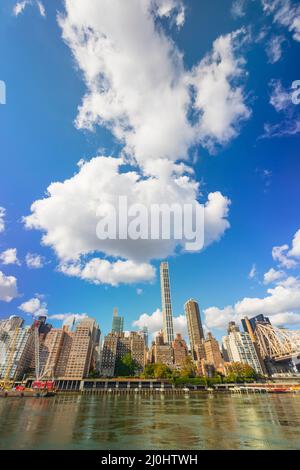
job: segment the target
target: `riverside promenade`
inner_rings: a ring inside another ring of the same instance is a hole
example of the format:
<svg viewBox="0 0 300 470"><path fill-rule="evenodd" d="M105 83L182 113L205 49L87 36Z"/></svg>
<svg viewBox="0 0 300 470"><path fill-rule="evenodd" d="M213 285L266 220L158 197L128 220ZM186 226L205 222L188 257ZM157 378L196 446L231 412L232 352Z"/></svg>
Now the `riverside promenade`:
<svg viewBox="0 0 300 470"><path fill-rule="evenodd" d="M246 393L283 392L291 392L295 393L300 392L300 379L291 378L279 379L275 379L271 381L258 383L224 383L210 385L198 384L188 384L176 386L167 379L151 379L129 378L97 378L95 379L87 378L82 380L66 379L58 379L54 381L54 387L57 392L66 393L78 393L88 395L93 395L107 393L113 394L117 393L127 394L140 392L147 393L171 393L206 392L229 392ZM29 379L26 384L27 388L31 386L33 380Z"/></svg>

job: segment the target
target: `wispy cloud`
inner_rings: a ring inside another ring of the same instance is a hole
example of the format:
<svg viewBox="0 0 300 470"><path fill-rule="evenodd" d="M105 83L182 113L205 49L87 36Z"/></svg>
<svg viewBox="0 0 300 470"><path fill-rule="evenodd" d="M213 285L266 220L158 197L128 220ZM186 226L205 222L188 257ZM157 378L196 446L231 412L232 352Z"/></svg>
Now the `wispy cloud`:
<svg viewBox="0 0 300 470"><path fill-rule="evenodd" d="M269 40L266 45L266 51L268 58L269 63L273 64L277 62L281 59L282 55L282 44L283 44L285 40L284 36L280 35L276 35L278 36L272 36Z"/></svg>
<svg viewBox="0 0 300 470"><path fill-rule="evenodd" d="M0 233L4 232L5 228L5 216L6 212L5 208L0 206Z"/></svg>
<svg viewBox="0 0 300 470"><path fill-rule="evenodd" d="M300 41L300 7L299 3L294 3L289 0L261 0L263 8L266 13L267 14L272 16L274 22L288 29L292 34L295 41Z"/></svg>
<svg viewBox="0 0 300 470"><path fill-rule="evenodd" d="M300 132L300 115L299 106L294 104L292 100L292 90L284 88L280 80L274 79L269 82L269 85L271 90L270 99L270 103L274 108L282 117L281 122L271 123L269 122L264 124L264 134L260 137L263 138L280 137L296 135Z"/></svg>
<svg viewBox="0 0 300 470"><path fill-rule="evenodd" d="M21 1L16 3L13 9L13 12L14 16L18 16L24 13L25 9L29 6L32 6L37 8L39 12L42 17L46 17L46 11L42 1L38 0L23 0Z"/></svg>

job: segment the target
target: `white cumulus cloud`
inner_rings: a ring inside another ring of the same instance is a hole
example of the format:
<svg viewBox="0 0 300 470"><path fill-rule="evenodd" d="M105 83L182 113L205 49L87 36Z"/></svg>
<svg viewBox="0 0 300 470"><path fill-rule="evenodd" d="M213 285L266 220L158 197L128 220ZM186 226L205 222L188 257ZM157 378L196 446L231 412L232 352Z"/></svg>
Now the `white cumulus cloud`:
<svg viewBox="0 0 300 470"><path fill-rule="evenodd" d="M274 282L285 277L285 273L284 272L279 270L275 270L274 268L270 268L264 275L264 284L269 284Z"/></svg>
<svg viewBox="0 0 300 470"><path fill-rule="evenodd" d="M15 264L20 265L20 263L17 256L17 249L15 248L10 248L0 253L0 263L4 264L5 265Z"/></svg>
<svg viewBox="0 0 300 470"><path fill-rule="evenodd" d="M145 263L135 263L129 260L124 261L119 260L112 262L103 259L95 258L84 264L76 263L65 263L60 265L59 270L63 273L69 276L79 277L84 280L92 282L96 284L109 284L113 286L116 286L120 284L129 284L154 280L155 274L155 270L152 265Z"/></svg>
<svg viewBox="0 0 300 470"><path fill-rule="evenodd" d="M297 266L297 262L293 259L290 258L289 255L288 251L289 247L287 244L283 244L285 245L277 246L273 247L272 252L272 256L274 260L279 262L279 265L285 268L289 269L293 268Z"/></svg>
<svg viewBox="0 0 300 470"><path fill-rule="evenodd" d="M46 303L41 301L42 300L38 297L34 297L23 303L18 307L20 310L26 313L36 317L41 316L47 316L48 314L47 305Z"/></svg>
<svg viewBox="0 0 300 470"><path fill-rule="evenodd" d="M0 300L7 302L9 302L18 296L17 281L17 279L13 276L6 276L1 270L0 272Z"/></svg>
<svg viewBox="0 0 300 470"><path fill-rule="evenodd" d="M147 160L166 158L175 161L186 157L190 147L199 142L211 148L218 144L225 144L237 135L240 121L250 116L250 112L246 105L242 85L244 61L238 47L243 43L246 33L242 30L218 38L213 45L213 49L192 71L185 69L182 54L163 28L156 24L159 17L170 15L182 3L176 1L126 0L79 0L75 1L65 0L65 13L59 20L64 39L69 46L85 80L87 91L80 107L76 122L78 128L93 129L96 125L107 126L117 139L124 143L124 152L143 166ZM193 123L188 117L193 113L195 118ZM181 9L180 21L184 21Z"/></svg>
<svg viewBox="0 0 300 470"><path fill-rule="evenodd" d="M295 319L300 318L296 310L300 310L300 280L294 277L290 277L282 281L278 281L277 285L273 288L268 288L266 297L254 298L246 297L232 305L223 308L211 307L204 311L207 328L214 328L225 329L230 321L237 321L246 316L251 317L259 314L263 314L270 317L271 322L275 319L277 326L283 326L287 324L295 324Z"/></svg>
<svg viewBox="0 0 300 470"><path fill-rule="evenodd" d="M78 323L82 320L88 318L88 315L84 313L82 314L67 313L63 314L56 314L50 315L48 316L48 320L55 320L62 321L64 326L72 326L74 322L74 324Z"/></svg>
<svg viewBox="0 0 300 470"><path fill-rule="evenodd" d="M145 326L148 328L149 332L152 336L154 338L159 331L162 330L163 326L162 312L159 308L151 314L144 313L140 315L140 317L131 324L135 327L141 330ZM181 333L186 339L188 336L186 316L181 314L182 315L174 316L173 318L174 334Z"/></svg>
<svg viewBox="0 0 300 470"><path fill-rule="evenodd" d="M292 242L292 247L290 251L288 253L289 256L298 257L300 257L300 228L295 234L293 239Z"/></svg>
<svg viewBox="0 0 300 470"><path fill-rule="evenodd" d="M173 254L178 246L182 248L185 240L145 239L111 239L101 240L97 237L96 230L99 219L97 212L99 204L112 203L118 212L118 196L127 196L128 206L138 203L150 211L153 204L179 204L181 208L185 203L198 204L197 200L199 185L187 174L181 174L185 170L171 162L164 166L159 176L142 177L135 171L122 172L123 163L121 159L106 157L97 157L87 162L81 163L78 173L66 181L53 183L49 187L45 198L34 202L31 208L32 214L24 218L25 227L44 231L42 243L53 248L60 259L60 270L68 275L76 276L98 283L108 283L114 285L124 282L129 283L153 279L155 272L149 261L153 259L161 259ZM229 227L228 216L230 201L219 192L209 193L204 209L205 224L204 231L206 246L219 239ZM102 259L103 255L113 257L113 261ZM87 261L85 255L93 256ZM95 257L96 252L101 257Z"/></svg>
<svg viewBox="0 0 300 470"><path fill-rule="evenodd" d="M26 258L26 264L28 268L37 269L39 269L43 267L45 263L45 261L43 257L41 255L33 253L27 253Z"/></svg>

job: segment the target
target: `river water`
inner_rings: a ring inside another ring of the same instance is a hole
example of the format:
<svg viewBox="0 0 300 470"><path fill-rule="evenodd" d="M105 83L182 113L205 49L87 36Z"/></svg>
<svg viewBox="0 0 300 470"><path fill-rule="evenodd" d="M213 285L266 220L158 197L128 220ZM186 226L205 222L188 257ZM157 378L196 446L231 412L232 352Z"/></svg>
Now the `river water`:
<svg viewBox="0 0 300 470"><path fill-rule="evenodd" d="M300 449L300 395L238 395L196 393L188 395L106 395L97 396L63 395L45 399L31 398L0 398L0 449L104 449L114 450L141 449L145 450L170 449Z"/></svg>

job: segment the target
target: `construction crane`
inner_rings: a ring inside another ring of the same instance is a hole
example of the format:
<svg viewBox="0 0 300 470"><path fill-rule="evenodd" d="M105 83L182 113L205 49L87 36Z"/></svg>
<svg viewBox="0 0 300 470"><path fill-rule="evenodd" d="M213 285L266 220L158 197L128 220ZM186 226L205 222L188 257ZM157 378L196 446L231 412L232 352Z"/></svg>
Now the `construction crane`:
<svg viewBox="0 0 300 470"><path fill-rule="evenodd" d="M38 320L35 320L33 325L34 329L34 342L35 364L35 380L32 385L32 389L44 390L48 389L49 390L53 390L54 386L54 372L53 367L47 369L42 372L40 366L40 344L39 327L40 325ZM45 377L51 372L52 380L45 380Z"/></svg>
<svg viewBox="0 0 300 470"><path fill-rule="evenodd" d="M11 373L14 363L15 356L17 348L16 347L20 329L21 328L17 327L13 334L11 340L8 345L8 354L7 356L5 374L3 380L0 384L1 388L7 390L12 388L14 382L11 379Z"/></svg>

